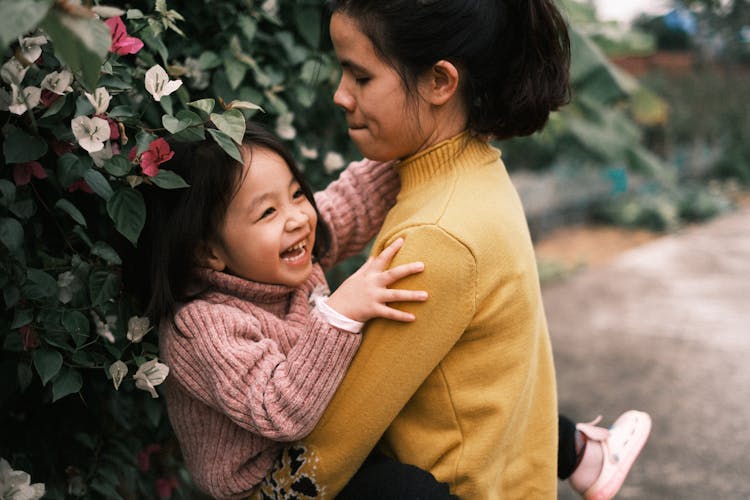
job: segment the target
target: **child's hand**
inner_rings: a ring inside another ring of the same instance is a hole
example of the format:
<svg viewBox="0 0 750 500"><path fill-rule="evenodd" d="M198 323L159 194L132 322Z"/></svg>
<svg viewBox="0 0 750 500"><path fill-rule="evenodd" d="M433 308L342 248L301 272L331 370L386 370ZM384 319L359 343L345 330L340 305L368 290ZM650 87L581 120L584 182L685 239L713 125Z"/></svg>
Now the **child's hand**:
<svg viewBox="0 0 750 500"><path fill-rule="evenodd" d="M424 264L420 262L414 262L397 266L391 269L387 269L393 258L403 244L403 239L399 238L386 248L375 258L369 258L365 264L340 285L338 289L330 296L327 302L330 307L341 314L351 319L362 322L377 317L406 322L414 321L415 315L387 306L391 302L415 301L420 302L427 300L427 292L409 290L391 289L387 286L407 276L424 271Z"/></svg>

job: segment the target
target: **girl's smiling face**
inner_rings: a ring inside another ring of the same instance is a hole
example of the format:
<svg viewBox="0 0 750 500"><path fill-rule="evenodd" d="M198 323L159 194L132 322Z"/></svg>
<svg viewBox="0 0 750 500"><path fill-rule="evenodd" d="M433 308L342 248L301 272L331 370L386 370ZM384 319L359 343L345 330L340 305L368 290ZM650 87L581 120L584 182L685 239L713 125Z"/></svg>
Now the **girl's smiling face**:
<svg viewBox="0 0 750 500"><path fill-rule="evenodd" d="M246 148L243 152L244 163L239 186L228 207L216 240L208 243L206 264L214 270L227 272L253 281L297 287L306 281L312 270L312 253L316 237L317 214L284 160L276 153L264 148L254 147L251 151Z"/></svg>
<svg viewBox="0 0 750 500"><path fill-rule="evenodd" d="M429 104L419 96L419 81L415 95L407 94L404 84L398 72L377 54L371 41L359 28L355 20L343 13L335 12L330 21L330 32L334 48L342 69L342 76L333 101L345 111L349 129L349 135L361 153L366 157L374 160L385 161L403 158L414 154L432 145L435 125L433 116L429 111Z"/></svg>

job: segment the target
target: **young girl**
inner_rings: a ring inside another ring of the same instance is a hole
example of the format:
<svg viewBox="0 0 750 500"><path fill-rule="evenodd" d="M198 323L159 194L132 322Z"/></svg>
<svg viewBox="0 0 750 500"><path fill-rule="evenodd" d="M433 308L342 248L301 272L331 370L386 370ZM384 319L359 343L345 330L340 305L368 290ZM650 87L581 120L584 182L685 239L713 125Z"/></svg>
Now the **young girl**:
<svg viewBox="0 0 750 500"><path fill-rule="evenodd" d="M288 152L277 139L260 127L249 124L242 148L242 164L232 159L210 140L188 144L174 143L175 156L164 166L181 175L191 187L167 192L160 190L150 193L147 225L141 247L152 258L148 268L150 288L149 313L160 324L160 353L171 370L165 386L168 412L190 473L199 487L218 499L246 495L267 473L283 446L278 442L298 440L310 432L336 389L362 338L358 333L364 321L376 317L403 322L413 321L414 315L388 306L390 302L425 301L426 292L388 288L402 278L423 271L422 263L414 262L387 269L404 241L399 238L365 264L328 298L323 268L361 250L374 236L399 187L391 165L366 162L351 165L329 188L313 197Z"/></svg>
<svg viewBox="0 0 750 500"><path fill-rule="evenodd" d="M364 156L378 161L396 161L402 189L372 247L375 254L400 237L406 240L394 263L423 260L427 271L403 280L406 286L430 291L429 302L403 306L419 316L419 321L402 325L373 319L345 379L313 432L287 453L261 487L264 496L284 498L289 485L303 477L325 498L369 498L368 485L352 477L376 445L397 460L428 470L462 499L555 498L557 491L558 422L554 368L532 246L522 206L498 152L487 141L527 135L542 128L551 112L568 101L569 42L564 20L551 0L333 0L330 34L344 74L333 99L346 113L350 136ZM651 423L645 414L628 412L609 436L606 429L579 426L600 458L600 474L576 483L586 498L609 498L643 445ZM610 460L608 445L617 443L620 463Z"/></svg>

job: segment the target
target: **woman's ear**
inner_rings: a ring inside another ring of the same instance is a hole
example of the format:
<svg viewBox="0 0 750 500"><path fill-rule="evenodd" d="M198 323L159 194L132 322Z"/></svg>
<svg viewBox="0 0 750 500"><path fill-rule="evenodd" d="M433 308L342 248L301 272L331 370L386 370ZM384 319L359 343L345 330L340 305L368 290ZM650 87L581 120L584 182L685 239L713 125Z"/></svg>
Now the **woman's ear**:
<svg viewBox="0 0 750 500"><path fill-rule="evenodd" d="M196 261L199 266L211 269L215 271L222 271L226 268L226 264L224 260L221 256L223 253L218 245L214 243L202 242L196 252Z"/></svg>
<svg viewBox="0 0 750 500"><path fill-rule="evenodd" d="M459 72L456 66L452 63L446 60L440 60L433 65L428 71L423 82L422 94L432 105L443 105L452 99L457 94L459 83Z"/></svg>

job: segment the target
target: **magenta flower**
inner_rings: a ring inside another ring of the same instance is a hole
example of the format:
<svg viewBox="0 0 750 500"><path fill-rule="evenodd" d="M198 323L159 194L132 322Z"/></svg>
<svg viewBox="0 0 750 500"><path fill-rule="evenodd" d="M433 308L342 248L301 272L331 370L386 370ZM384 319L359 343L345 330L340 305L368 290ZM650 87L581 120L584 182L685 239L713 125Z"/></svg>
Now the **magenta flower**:
<svg viewBox="0 0 750 500"><path fill-rule="evenodd" d="M158 165L162 164L172 158L174 154L166 140L162 138L158 138L151 143L146 151L142 152L140 162L141 168L144 174L150 177L156 176L159 171Z"/></svg>
<svg viewBox="0 0 750 500"><path fill-rule="evenodd" d="M104 22L110 29L112 36L112 43L110 48L110 52L114 52L119 55L134 54L138 52L145 44L139 39L135 37L128 36L125 26L120 17L111 17Z"/></svg>
<svg viewBox="0 0 750 500"><path fill-rule="evenodd" d="M32 176L38 179L43 179L47 177L47 174L40 163L36 161L16 164L13 169L13 174L14 180L17 186L28 184L31 180Z"/></svg>
<svg viewBox="0 0 750 500"><path fill-rule="evenodd" d="M79 179L68 186L68 192L82 191L90 194L94 192L89 185L83 179Z"/></svg>

